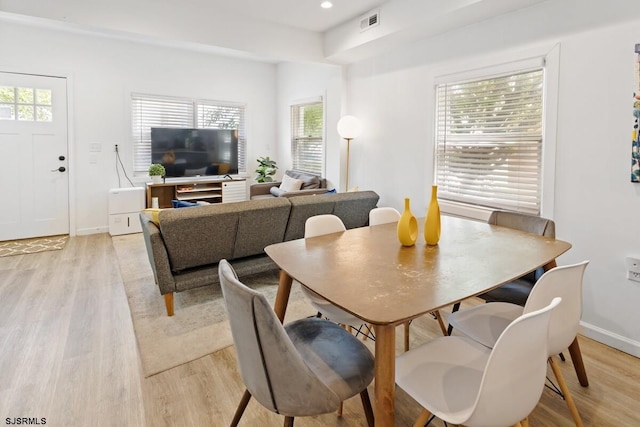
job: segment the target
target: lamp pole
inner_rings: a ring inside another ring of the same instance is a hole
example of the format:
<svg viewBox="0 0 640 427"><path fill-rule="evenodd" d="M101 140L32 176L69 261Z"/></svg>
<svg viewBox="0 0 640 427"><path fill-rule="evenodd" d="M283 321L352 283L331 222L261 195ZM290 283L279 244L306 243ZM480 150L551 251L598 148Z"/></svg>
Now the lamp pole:
<svg viewBox="0 0 640 427"><path fill-rule="evenodd" d="M349 174L350 152L350 141L360 135L362 129L359 121L356 117L347 115L342 117L338 122L337 126L337 130L340 136L347 141L346 166L346 191L349 191Z"/></svg>
<svg viewBox="0 0 640 427"><path fill-rule="evenodd" d="M349 173L350 153L350 141L354 138L344 138L347 142L347 146L346 165L346 187L345 189L348 193L349 189Z"/></svg>

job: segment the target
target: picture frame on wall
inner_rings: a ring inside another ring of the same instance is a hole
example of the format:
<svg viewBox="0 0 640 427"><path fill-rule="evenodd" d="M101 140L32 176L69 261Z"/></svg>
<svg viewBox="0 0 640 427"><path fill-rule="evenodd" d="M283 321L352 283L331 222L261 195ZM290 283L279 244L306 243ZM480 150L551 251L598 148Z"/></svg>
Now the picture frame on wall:
<svg viewBox="0 0 640 427"><path fill-rule="evenodd" d="M631 179L631 182L640 182L640 134L639 130L640 110L640 43L635 45L635 51L634 72L635 86L633 96L633 108L634 124L632 134Z"/></svg>

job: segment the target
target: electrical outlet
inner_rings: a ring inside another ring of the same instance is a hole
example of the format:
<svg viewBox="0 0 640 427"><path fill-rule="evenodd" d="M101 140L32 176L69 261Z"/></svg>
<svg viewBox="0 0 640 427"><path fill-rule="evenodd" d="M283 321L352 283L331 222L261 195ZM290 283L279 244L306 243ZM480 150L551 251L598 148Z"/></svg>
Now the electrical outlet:
<svg viewBox="0 0 640 427"><path fill-rule="evenodd" d="M640 282L640 273L631 271L628 271L627 276L628 279L633 281Z"/></svg>
<svg viewBox="0 0 640 427"><path fill-rule="evenodd" d="M630 280L640 282L640 257L626 257L627 277Z"/></svg>

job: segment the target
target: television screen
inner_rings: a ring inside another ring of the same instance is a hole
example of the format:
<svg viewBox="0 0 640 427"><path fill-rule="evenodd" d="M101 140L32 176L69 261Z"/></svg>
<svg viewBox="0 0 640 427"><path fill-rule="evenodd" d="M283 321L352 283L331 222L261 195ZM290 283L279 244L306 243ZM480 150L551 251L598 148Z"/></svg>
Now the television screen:
<svg viewBox="0 0 640 427"><path fill-rule="evenodd" d="M184 177L234 174L238 174L238 142L236 130L222 129L153 128L152 128L151 135L152 163L160 163L166 168L166 177Z"/></svg>

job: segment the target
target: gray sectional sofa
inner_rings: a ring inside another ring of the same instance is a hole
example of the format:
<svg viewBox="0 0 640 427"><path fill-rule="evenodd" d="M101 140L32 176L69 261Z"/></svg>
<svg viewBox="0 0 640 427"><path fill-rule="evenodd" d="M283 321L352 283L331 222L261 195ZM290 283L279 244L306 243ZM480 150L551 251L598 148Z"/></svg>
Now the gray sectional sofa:
<svg viewBox="0 0 640 427"><path fill-rule="evenodd" d="M160 210L157 224L141 212L142 228L149 259L159 291L164 297L168 316L173 315L173 293L204 286L219 284L217 265L220 260L228 259L240 277L278 268L264 252L264 248L271 244L304 237L304 225L308 217L321 214L334 214L340 217L348 229L368 225L369 211L378 205L379 195L372 191L302 196L291 198L274 198L224 204L216 204L186 208Z"/></svg>

